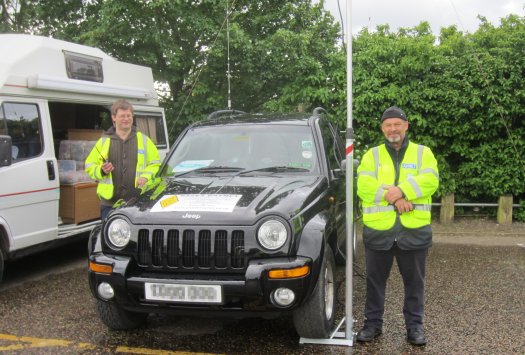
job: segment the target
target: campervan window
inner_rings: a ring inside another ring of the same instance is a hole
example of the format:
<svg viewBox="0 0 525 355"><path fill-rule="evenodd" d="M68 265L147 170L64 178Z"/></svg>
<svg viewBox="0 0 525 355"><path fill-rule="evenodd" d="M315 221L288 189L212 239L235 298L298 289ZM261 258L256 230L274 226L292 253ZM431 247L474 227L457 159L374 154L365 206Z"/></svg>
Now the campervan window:
<svg viewBox="0 0 525 355"><path fill-rule="evenodd" d="M6 120L2 109L0 109L0 135L7 135L7 120Z"/></svg>
<svg viewBox="0 0 525 355"><path fill-rule="evenodd" d="M162 116L149 113L135 113L134 116L136 124L138 130L148 135L158 148L167 148L167 142L165 134Z"/></svg>
<svg viewBox="0 0 525 355"><path fill-rule="evenodd" d="M41 120L37 104L23 103L16 103L4 102L0 108L0 121L4 121L7 128L7 134L12 138L12 158L13 162L30 158L40 155L42 151Z"/></svg>
<svg viewBox="0 0 525 355"><path fill-rule="evenodd" d="M97 82L103 82L103 78L102 59L94 57L82 55L66 51L63 52L65 57L67 74L69 78L74 79Z"/></svg>

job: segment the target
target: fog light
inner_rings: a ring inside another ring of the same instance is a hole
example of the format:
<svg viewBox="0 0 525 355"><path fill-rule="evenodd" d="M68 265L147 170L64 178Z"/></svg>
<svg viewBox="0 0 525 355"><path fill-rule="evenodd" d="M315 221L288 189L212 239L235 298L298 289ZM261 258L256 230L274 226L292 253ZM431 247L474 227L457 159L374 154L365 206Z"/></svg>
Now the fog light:
<svg viewBox="0 0 525 355"><path fill-rule="evenodd" d="M100 297L106 300L112 299L114 296L114 290L112 286L108 283L107 282L103 282L101 283L100 283L97 289Z"/></svg>
<svg viewBox="0 0 525 355"><path fill-rule="evenodd" d="M279 288L274 291L273 295L273 299L276 304L280 306L288 306L294 302L295 298L295 294L291 289L285 288Z"/></svg>

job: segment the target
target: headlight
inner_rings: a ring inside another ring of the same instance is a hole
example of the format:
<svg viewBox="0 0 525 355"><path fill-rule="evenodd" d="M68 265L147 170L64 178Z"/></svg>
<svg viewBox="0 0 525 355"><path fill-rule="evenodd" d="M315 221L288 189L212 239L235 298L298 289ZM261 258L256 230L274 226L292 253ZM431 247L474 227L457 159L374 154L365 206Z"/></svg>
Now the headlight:
<svg viewBox="0 0 525 355"><path fill-rule="evenodd" d="M110 242L114 247L118 248L122 248L126 246L130 240L131 234L131 229L129 224L125 219L118 218L111 221L109 226L107 230L108 232L108 237Z"/></svg>
<svg viewBox="0 0 525 355"><path fill-rule="evenodd" d="M257 233L257 238L260 244L265 248L270 250L274 250L278 249L284 245L287 239L288 235L287 229L283 223L277 220L268 220L261 225Z"/></svg>

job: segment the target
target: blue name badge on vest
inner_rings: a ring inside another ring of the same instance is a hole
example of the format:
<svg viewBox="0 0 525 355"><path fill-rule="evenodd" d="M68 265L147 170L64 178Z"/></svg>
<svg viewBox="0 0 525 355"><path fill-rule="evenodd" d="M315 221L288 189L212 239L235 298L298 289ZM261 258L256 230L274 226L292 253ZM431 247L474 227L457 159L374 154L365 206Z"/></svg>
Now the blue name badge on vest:
<svg viewBox="0 0 525 355"><path fill-rule="evenodd" d="M402 168L407 169L416 169L416 164L410 163L403 163L402 166Z"/></svg>
<svg viewBox="0 0 525 355"><path fill-rule="evenodd" d="M144 154L144 150L138 150L138 154Z"/></svg>

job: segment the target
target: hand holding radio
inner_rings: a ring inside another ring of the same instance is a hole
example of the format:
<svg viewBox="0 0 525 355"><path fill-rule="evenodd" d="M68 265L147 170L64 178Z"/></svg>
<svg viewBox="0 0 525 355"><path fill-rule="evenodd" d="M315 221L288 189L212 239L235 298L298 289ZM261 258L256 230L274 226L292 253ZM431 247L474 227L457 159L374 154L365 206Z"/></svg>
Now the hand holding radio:
<svg viewBox="0 0 525 355"><path fill-rule="evenodd" d="M103 165L101 167L102 171L104 175L108 175L110 172L114 170L114 167L111 162L105 161Z"/></svg>

